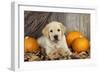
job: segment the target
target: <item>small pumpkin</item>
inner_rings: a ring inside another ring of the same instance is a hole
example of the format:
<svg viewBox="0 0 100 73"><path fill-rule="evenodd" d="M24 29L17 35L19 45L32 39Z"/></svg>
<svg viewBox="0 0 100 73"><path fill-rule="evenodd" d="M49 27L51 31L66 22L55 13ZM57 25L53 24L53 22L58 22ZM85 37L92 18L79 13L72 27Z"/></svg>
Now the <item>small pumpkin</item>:
<svg viewBox="0 0 100 73"><path fill-rule="evenodd" d="M77 31L72 31L74 32L69 32L66 37L66 40L69 48L71 48L72 42L77 38L83 37L82 33L81 33Z"/></svg>
<svg viewBox="0 0 100 73"><path fill-rule="evenodd" d="M27 35L24 39L24 52L35 52L39 50L39 46L36 39L28 36Z"/></svg>
<svg viewBox="0 0 100 73"><path fill-rule="evenodd" d="M87 38L83 37L84 38L78 38L73 41L72 46L73 50L77 53L84 52L88 51L90 46L89 42Z"/></svg>

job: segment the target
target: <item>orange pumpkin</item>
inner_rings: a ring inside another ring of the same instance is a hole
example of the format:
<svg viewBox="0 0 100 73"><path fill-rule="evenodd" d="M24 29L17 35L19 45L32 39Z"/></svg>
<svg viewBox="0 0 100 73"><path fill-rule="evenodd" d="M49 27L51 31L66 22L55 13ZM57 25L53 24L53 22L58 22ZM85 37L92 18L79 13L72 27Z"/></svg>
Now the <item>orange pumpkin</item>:
<svg viewBox="0 0 100 73"><path fill-rule="evenodd" d="M69 32L66 37L66 39L69 49L71 46L73 41L77 38L83 37L83 36L80 32L76 31L72 31L74 32Z"/></svg>
<svg viewBox="0 0 100 73"><path fill-rule="evenodd" d="M27 52L35 52L39 50L39 46L36 39L28 36L27 35L24 39L24 51Z"/></svg>
<svg viewBox="0 0 100 73"><path fill-rule="evenodd" d="M84 38L78 38L74 40L72 44L72 49L73 47L74 52L79 53L84 51L85 53L89 48L89 43L88 39Z"/></svg>

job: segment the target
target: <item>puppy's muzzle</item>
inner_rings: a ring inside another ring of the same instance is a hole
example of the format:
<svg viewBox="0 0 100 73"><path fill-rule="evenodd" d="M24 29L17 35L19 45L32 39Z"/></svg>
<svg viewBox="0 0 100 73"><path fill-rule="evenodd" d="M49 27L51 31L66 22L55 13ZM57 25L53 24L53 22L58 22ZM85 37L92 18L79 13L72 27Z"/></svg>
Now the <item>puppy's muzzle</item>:
<svg viewBox="0 0 100 73"><path fill-rule="evenodd" d="M54 38L57 42L58 40L58 35L54 35Z"/></svg>

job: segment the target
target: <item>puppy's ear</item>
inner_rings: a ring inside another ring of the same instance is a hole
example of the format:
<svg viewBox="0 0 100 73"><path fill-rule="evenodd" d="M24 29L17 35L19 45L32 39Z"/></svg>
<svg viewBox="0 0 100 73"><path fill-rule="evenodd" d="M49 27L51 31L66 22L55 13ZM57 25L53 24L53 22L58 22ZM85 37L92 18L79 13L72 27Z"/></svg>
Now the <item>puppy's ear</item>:
<svg viewBox="0 0 100 73"><path fill-rule="evenodd" d="M65 26L61 23L60 25L62 32L63 35L66 31L66 30Z"/></svg>
<svg viewBox="0 0 100 73"><path fill-rule="evenodd" d="M43 35L47 37L49 37L48 32L48 30L49 28L47 24L43 29L42 32Z"/></svg>

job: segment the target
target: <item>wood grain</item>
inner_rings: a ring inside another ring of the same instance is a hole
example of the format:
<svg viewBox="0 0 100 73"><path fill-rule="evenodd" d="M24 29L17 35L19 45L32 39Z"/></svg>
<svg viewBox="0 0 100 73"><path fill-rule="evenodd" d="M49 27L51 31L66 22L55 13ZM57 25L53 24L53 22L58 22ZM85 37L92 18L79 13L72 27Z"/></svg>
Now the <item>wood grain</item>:
<svg viewBox="0 0 100 73"><path fill-rule="evenodd" d="M66 32L69 33L67 32L74 31L79 31L85 35L89 40L90 38L90 15L88 14L72 13L62 13L52 12L54 13L50 12L39 12L29 11L25 11L24 14L24 35L25 33L24 37L25 36L29 35L27 36L32 36L36 38L40 37L42 34L41 32L42 30L45 26L47 24L52 21L57 21L62 22L65 26L67 30Z"/></svg>

